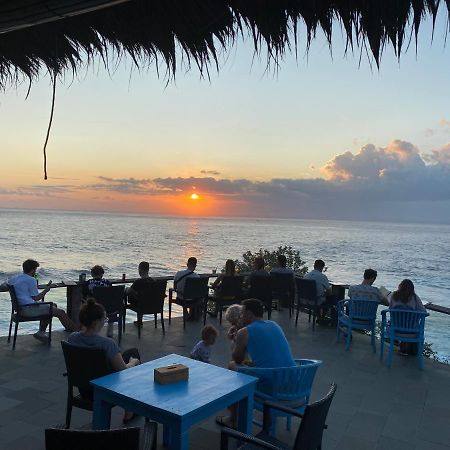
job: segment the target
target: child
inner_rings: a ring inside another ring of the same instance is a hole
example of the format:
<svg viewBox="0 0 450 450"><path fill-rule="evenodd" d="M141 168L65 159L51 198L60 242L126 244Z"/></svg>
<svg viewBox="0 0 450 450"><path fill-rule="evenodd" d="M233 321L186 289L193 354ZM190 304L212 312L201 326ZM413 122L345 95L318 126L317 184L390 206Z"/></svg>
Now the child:
<svg viewBox="0 0 450 450"><path fill-rule="evenodd" d="M233 304L228 307L225 314L225 319L232 325L228 331L227 336L230 340L234 340L236 334L238 330L242 327L241 320L242 310L242 306L238 304Z"/></svg>
<svg viewBox="0 0 450 450"><path fill-rule="evenodd" d="M202 339L195 345L190 354L190 358L207 363L210 363L210 359L212 347L214 344L218 335L216 328L210 325L207 325L203 327L201 334Z"/></svg>

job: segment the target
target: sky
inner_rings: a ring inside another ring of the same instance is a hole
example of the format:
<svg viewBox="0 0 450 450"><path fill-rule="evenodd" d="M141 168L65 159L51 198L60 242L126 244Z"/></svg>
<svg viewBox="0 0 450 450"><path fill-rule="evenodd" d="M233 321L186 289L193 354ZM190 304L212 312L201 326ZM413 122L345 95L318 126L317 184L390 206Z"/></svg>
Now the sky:
<svg viewBox="0 0 450 450"><path fill-rule="evenodd" d="M298 56L286 54L276 71L273 65L267 70L265 57L254 56L251 42L240 42L220 58L220 71L211 68L210 79L202 78L196 69L179 68L174 81L158 75L154 65L139 73L128 59L109 72L99 63L82 72L74 79L69 75L57 85L55 113L48 148L48 181L43 180L42 149L49 118L52 91L49 77L43 74L26 99L27 84L0 93L0 140L2 152L2 176L0 180L0 208L34 208L210 216L248 216L450 223L450 46L444 44L447 16L442 11L438 16L433 43L431 23L424 24L419 35L417 55L413 43L399 62L390 48L386 49L379 68L363 53L345 54L345 44L336 26L331 54L324 38L319 34L307 54L300 34Z"/></svg>

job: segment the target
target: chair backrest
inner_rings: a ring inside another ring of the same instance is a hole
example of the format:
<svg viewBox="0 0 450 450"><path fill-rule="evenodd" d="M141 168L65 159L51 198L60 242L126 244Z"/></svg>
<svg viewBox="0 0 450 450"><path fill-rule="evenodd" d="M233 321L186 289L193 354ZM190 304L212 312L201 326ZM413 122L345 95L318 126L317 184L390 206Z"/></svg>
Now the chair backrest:
<svg viewBox="0 0 450 450"><path fill-rule="evenodd" d="M291 295L294 289L294 275L287 273L273 273L273 271L270 275L272 280L272 291L274 296L281 295Z"/></svg>
<svg viewBox="0 0 450 450"><path fill-rule="evenodd" d="M187 277L183 292L183 299L203 299L207 297L209 292L208 283L210 277Z"/></svg>
<svg viewBox="0 0 450 450"><path fill-rule="evenodd" d="M318 360L302 359L296 359L296 366L281 368L239 368L239 372L245 373L256 377L260 379L256 389L270 396L276 401L289 401L303 399L307 402L309 398L316 372L322 361Z"/></svg>
<svg viewBox="0 0 450 450"><path fill-rule="evenodd" d="M97 348L93 348L76 346L65 341L61 341L66 367L69 385L84 389L90 389L89 381L108 374L112 372L105 350Z"/></svg>
<svg viewBox="0 0 450 450"><path fill-rule="evenodd" d="M250 288L248 294L248 298L254 298L259 300L266 305L272 301L272 278L269 276L251 276L251 283Z"/></svg>
<svg viewBox="0 0 450 450"><path fill-rule="evenodd" d="M314 304L317 303L318 298L317 297L317 286L316 281L302 278L295 278L295 281L297 293L297 298L300 303L302 303L301 300Z"/></svg>
<svg viewBox="0 0 450 450"><path fill-rule="evenodd" d="M124 428L124 429L88 431L83 430L49 429L45 429L45 446L46 450L123 450L139 450L139 427Z"/></svg>
<svg viewBox="0 0 450 450"><path fill-rule="evenodd" d="M333 383L327 395L320 400L306 406L303 416L296 438L294 446L294 450L315 450L321 447L323 431L326 424L326 420L330 406L336 391L337 385Z"/></svg>
<svg viewBox="0 0 450 450"><path fill-rule="evenodd" d="M137 305L137 309L139 309L139 312L145 314L154 314L159 313L163 311L165 297L166 297L167 280L154 280L143 284L136 299Z"/></svg>
<svg viewBox="0 0 450 450"><path fill-rule="evenodd" d="M125 285L119 285L115 286L93 287L93 295L97 302L101 304L105 307L106 313L109 314L116 312L120 312L122 310L124 303L124 293Z"/></svg>
<svg viewBox="0 0 450 450"><path fill-rule="evenodd" d="M398 308L389 309L390 321L390 327L393 332L402 333L419 333L423 334L424 330L425 323L425 319L429 314L424 311L417 311L409 309L396 307Z"/></svg>
<svg viewBox="0 0 450 450"><path fill-rule="evenodd" d="M242 293L242 287L244 279L244 276L240 275L235 275L233 276L223 276L220 286L217 292L220 297L239 297Z"/></svg>
<svg viewBox="0 0 450 450"><path fill-rule="evenodd" d="M8 285L8 288L10 296L12 308L13 312L18 312L20 308L20 307L15 290L14 286L12 285Z"/></svg>
<svg viewBox="0 0 450 450"><path fill-rule="evenodd" d="M363 300L358 299L358 300L348 300L349 316L353 318L360 320L375 320L379 303L378 301L374 300Z"/></svg>

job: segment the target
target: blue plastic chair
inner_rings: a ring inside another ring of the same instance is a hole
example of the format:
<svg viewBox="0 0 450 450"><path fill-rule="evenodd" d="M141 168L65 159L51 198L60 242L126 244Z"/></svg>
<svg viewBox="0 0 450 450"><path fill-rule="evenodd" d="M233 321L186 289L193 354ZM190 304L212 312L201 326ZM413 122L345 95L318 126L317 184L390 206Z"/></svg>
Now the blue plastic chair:
<svg viewBox="0 0 450 450"><path fill-rule="evenodd" d="M346 333L346 342L345 351L349 350L352 337L352 330L354 329L371 331L371 343L374 354L376 353L375 334L376 315L379 302L375 300L341 300L338 304L337 342L339 340L341 331ZM348 315L345 310L348 306Z"/></svg>
<svg viewBox="0 0 450 450"><path fill-rule="evenodd" d="M416 311L409 308L397 308L382 310L381 340L380 361L383 357L385 336L389 338L390 344L387 364L390 369L392 362L394 345L395 341L417 343L418 347L418 358L419 368L423 370L423 356L424 338L425 318L430 315L425 311ZM389 323L386 317L389 312Z"/></svg>
<svg viewBox="0 0 450 450"><path fill-rule="evenodd" d="M319 360L301 359L295 359L296 366L280 368L268 368L240 367L237 371L259 378L254 397L254 408L263 412L263 405L266 400L274 401L302 413L309 401L310 394L315 375L318 368L323 362ZM274 410L272 418L271 434L275 435L277 417L287 417L286 429L290 431L291 419L291 415L283 412Z"/></svg>

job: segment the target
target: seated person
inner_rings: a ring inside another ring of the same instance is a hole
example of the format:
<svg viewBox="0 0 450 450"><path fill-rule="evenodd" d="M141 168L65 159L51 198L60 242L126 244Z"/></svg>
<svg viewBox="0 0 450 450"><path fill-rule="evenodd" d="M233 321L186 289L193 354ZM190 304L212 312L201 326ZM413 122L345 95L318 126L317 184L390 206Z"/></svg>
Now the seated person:
<svg viewBox="0 0 450 450"><path fill-rule="evenodd" d="M278 266L273 267L270 272L270 273L279 274L290 274L294 275L294 270L288 267L287 266L287 259L285 255L281 254L280 253L277 257Z"/></svg>
<svg viewBox="0 0 450 450"><path fill-rule="evenodd" d="M234 304L229 306L226 310L225 315L225 320L230 323L230 327L227 333L227 339L234 340L237 333L240 328L242 328L242 315L243 307L239 304Z"/></svg>
<svg viewBox="0 0 450 450"><path fill-rule="evenodd" d="M415 292L414 285L412 281L408 279L404 279L399 285L397 290L393 292L388 295L388 299L390 308L406 308L411 309L417 311L426 311L419 296Z"/></svg>
<svg viewBox="0 0 450 450"><path fill-rule="evenodd" d="M177 272L174 277L174 281L173 288L177 293L177 298L183 299L184 291L185 284L188 277L192 277L199 278L199 275L195 273L195 271L197 264L197 259L194 257L189 257L187 263L187 269L182 270ZM188 308L188 320L192 320L196 318L200 313L196 307L194 312L193 310L194 308Z"/></svg>
<svg viewBox="0 0 450 450"><path fill-rule="evenodd" d="M103 266L96 265L91 268L91 276L92 278L86 281L83 287L83 296L85 299L89 296L93 295L94 288L99 287L109 287L113 284L108 280L103 278L104 272ZM111 338L113 337L114 323L114 316L117 314L114 314L108 318L107 336Z"/></svg>
<svg viewBox="0 0 450 450"><path fill-rule="evenodd" d="M51 288L51 280L44 289L39 293L37 282L35 278L37 268L39 267L39 263L31 258L22 263L23 273L12 277L8 281L8 285L13 286L16 294L17 300L21 308L20 313L22 316L30 318L37 317L50 313L50 305L39 303L40 300L43 300L46 294ZM58 318L67 331L76 331L80 329L67 315L64 310L59 308L54 302L52 305L52 315ZM46 330L51 320L42 320L38 332L34 334L34 337L42 341L47 341L48 337Z"/></svg>
<svg viewBox="0 0 450 450"><path fill-rule="evenodd" d="M149 283L154 282L153 278L149 276L149 263L145 261L139 262L138 271L140 279L134 282L130 287L126 288L126 293L128 300L129 304L135 307L137 302L137 299L145 287L146 284ZM142 325L142 321L136 320L138 321L133 322L138 325Z"/></svg>
<svg viewBox="0 0 450 450"><path fill-rule="evenodd" d="M197 259L194 257L190 257L187 262L187 269L182 270L177 272L174 277L174 289L177 293L177 297L183 299L184 286L186 282L186 278L190 277L194 277L198 278L199 276L195 271L197 264Z"/></svg>
<svg viewBox="0 0 450 450"><path fill-rule="evenodd" d="M254 269L248 276L245 283L246 287L250 290L251 284L252 286L252 280L259 277L269 277L270 275L265 269L265 265L264 258L261 256L256 256L253 263Z"/></svg>
<svg viewBox="0 0 450 450"><path fill-rule="evenodd" d="M92 278L86 281L83 287L83 297L86 298L93 293L93 289L96 287L108 287L112 285L109 280L103 278L104 273L104 269L100 265L96 265L91 268L91 276Z"/></svg>
<svg viewBox="0 0 450 450"><path fill-rule="evenodd" d="M107 318L105 310L103 306L95 302L94 297L89 297L86 303L82 305L79 315L79 320L82 326L82 330L71 334L68 339L68 343L81 347L99 348L105 350L108 360L113 371L118 371L133 367L140 363L140 358L137 349L132 349L128 350L122 354L120 348L114 340L99 334L102 329ZM79 394L88 399L92 399L92 390L82 390ZM123 423L128 423L134 416L132 413L126 412L123 419Z"/></svg>
<svg viewBox="0 0 450 450"><path fill-rule="evenodd" d="M325 316L328 309L336 305L337 301L336 297L332 293L331 286L327 277L323 272L325 267L325 261L319 259L314 262L314 269L306 274L303 279L311 280L315 280L317 288L318 304L322 306L320 310L320 319L318 320L323 320Z"/></svg>
<svg viewBox="0 0 450 450"><path fill-rule="evenodd" d="M242 302L242 321L243 327L237 331L232 350L232 360L229 364L229 369L236 370L243 362L248 352L252 362L252 366L262 368L292 367L296 365L288 342L282 329L276 322L263 319L264 308L262 303L256 299L247 299ZM230 416L218 416L215 422L226 426L235 427L237 418L237 404L230 406Z"/></svg>
<svg viewBox="0 0 450 450"><path fill-rule="evenodd" d="M366 269L364 272L363 279L362 283L358 285L353 285L349 287L348 296L351 300L375 300L386 305L388 304L387 300L383 296L379 289L373 286L373 284L377 277L377 271L373 269Z"/></svg>
<svg viewBox="0 0 450 450"><path fill-rule="evenodd" d="M389 307L392 309L409 309L415 311L426 311L419 296L415 292L414 285L412 281L408 279L404 279L399 285L397 290L388 295ZM418 351L417 343L405 342L400 342L399 349L399 353L402 355L417 355Z"/></svg>
<svg viewBox="0 0 450 450"><path fill-rule="evenodd" d="M218 276L212 285L212 289L214 289L215 293L216 294L220 294L220 287L222 283L224 277L235 276L236 274L235 263L232 259L228 259L226 262L225 267L225 272Z"/></svg>

